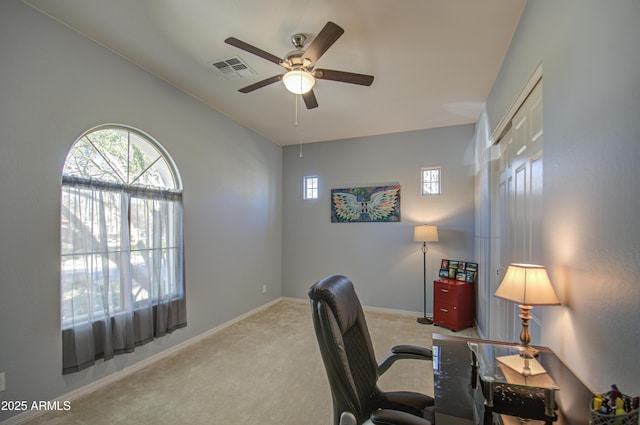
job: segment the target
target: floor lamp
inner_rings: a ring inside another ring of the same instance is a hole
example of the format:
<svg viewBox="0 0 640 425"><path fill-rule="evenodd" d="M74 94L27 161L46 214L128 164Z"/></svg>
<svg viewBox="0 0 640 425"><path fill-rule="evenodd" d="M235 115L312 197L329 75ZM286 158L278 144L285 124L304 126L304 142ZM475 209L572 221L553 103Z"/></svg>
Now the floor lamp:
<svg viewBox="0 0 640 425"><path fill-rule="evenodd" d="M426 254L428 250L426 242L438 242L438 231L437 226L429 225L420 225L414 227L414 242L422 242L423 262L423 317L418 317L417 322L421 324L433 324L433 319L426 316L426 301L427 297L426 288Z"/></svg>

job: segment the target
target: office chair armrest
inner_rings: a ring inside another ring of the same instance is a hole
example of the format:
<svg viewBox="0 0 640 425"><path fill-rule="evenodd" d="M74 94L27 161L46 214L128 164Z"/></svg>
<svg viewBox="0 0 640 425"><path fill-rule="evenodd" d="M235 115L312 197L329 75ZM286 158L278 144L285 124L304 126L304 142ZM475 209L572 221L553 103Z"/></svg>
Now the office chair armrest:
<svg viewBox="0 0 640 425"><path fill-rule="evenodd" d="M378 374L381 375L387 371L395 361L405 359L432 360L433 356L432 350L425 347L413 345L399 345L393 347L390 354L378 365Z"/></svg>
<svg viewBox="0 0 640 425"><path fill-rule="evenodd" d="M432 425L432 423L428 420L405 412L387 409L379 409L371 413L370 418L373 424L380 425Z"/></svg>

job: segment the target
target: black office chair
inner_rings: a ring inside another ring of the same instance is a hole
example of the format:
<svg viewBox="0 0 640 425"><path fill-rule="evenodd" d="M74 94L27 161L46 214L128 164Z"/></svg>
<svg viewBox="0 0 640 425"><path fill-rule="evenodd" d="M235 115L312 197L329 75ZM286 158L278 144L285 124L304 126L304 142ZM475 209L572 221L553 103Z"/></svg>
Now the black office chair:
<svg viewBox="0 0 640 425"><path fill-rule="evenodd" d="M350 279L344 276L334 275L321 280L310 287L309 294L315 331L332 392L334 425L346 424L360 425L370 420L377 425L433 425L433 398L420 393L404 391L384 392L377 385L378 377L388 369L398 359L413 359L432 360L432 350L423 347L408 345L400 345L392 348L391 352L378 366L363 311Z"/></svg>

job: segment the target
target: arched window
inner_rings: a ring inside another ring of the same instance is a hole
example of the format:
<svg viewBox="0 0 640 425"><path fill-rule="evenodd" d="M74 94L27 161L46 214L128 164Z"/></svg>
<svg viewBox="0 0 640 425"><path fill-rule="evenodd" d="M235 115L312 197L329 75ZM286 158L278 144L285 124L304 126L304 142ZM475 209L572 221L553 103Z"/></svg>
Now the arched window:
<svg viewBox="0 0 640 425"><path fill-rule="evenodd" d="M186 325L181 183L176 168L168 155L159 144L140 131L120 126L103 126L91 130L78 139L71 148L65 161L62 180L61 225L61 320L63 343L63 373L72 373L93 365L97 358L111 359L115 354L134 351L135 347L146 343Z"/></svg>

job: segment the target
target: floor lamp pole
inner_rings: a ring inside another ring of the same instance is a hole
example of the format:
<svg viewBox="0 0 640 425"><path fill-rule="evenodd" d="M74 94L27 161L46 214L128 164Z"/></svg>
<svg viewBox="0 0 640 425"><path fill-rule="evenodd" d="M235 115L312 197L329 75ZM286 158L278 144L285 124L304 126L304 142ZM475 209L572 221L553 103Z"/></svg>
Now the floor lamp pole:
<svg viewBox="0 0 640 425"><path fill-rule="evenodd" d="M426 316L426 302L427 298L426 291L426 254L428 249L426 244L423 240L422 253L423 251L423 317L419 317L417 320L418 323L423 324L433 324L433 319Z"/></svg>

